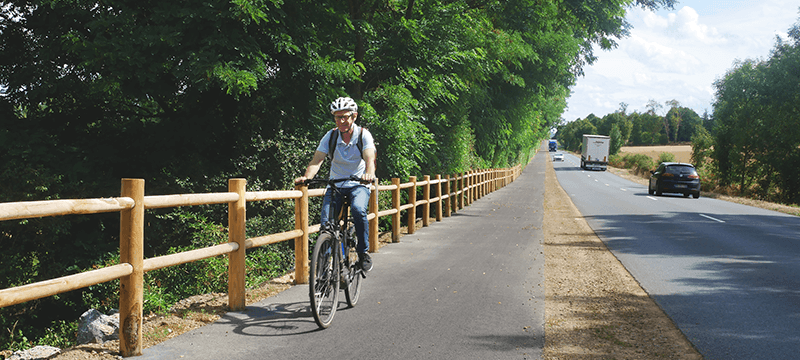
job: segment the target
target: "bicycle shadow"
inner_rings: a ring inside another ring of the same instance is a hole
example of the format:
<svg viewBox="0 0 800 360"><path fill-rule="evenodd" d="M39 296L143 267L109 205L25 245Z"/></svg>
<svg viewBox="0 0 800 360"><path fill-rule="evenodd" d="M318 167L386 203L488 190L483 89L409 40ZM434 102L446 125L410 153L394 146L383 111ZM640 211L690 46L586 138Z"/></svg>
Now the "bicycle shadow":
<svg viewBox="0 0 800 360"><path fill-rule="evenodd" d="M227 313L214 323L233 328L232 332L238 335L264 337L277 337L306 334L323 330L315 323L308 301L297 301L299 302L276 303L257 303L246 307L244 311ZM337 313L349 309L343 294L341 292Z"/></svg>

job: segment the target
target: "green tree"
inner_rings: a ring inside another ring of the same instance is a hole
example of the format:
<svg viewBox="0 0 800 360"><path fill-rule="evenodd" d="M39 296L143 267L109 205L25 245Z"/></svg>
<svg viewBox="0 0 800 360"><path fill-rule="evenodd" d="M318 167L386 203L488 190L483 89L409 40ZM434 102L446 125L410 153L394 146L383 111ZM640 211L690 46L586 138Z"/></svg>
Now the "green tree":
<svg viewBox="0 0 800 360"><path fill-rule="evenodd" d="M610 155L614 155L618 154L620 150L623 145L623 137L618 125L613 123L610 134L611 143L610 146Z"/></svg>
<svg viewBox="0 0 800 360"><path fill-rule="evenodd" d="M699 126L694 133L692 137L692 161L696 168L700 169L704 168L711 154L713 143L713 139L708 131L703 126Z"/></svg>
<svg viewBox="0 0 800 360"><path fill-rule="evenodd" d="M557 135L558 142L566 148L573 151L581 151L582 139L584 134L597 134L597 128L591 123L588 118L571 122L559 127Z"/></svg>
<svg viewBox="0 0 800 360"><path fill-rule="evenodd" d="M750 193L755 196L793 203L800 203L800 174L794 165L800 157L800 142L796 116L800 94L799 76L796 71L800 61L800 38L796 25L789 31L792 40L786 42L778 38L770 58L766 60L748 60L739 62L721 79L716 82L717 100L714 105L715 115L714 149L713 156L715 165L719 172L719 178L722 185L736 184L743 193Z"/></svg>
<svg viewBox="0 0 800 360"><path fill-rule="evenodd" d="M648 112L642 113L634 112L627 117L632 122L631 137L631 141L633 145L653 145L661 143L662 139L666 144L665 136L666 137L663 118L656 114Z"/></svg>
<svg viewBox="0 0 800 360"><path fill-rule="evenodd" d="M668 138L673 142L679 143L691 141L692 136L702 121L695 111L689 108L677 106L670 109L665 116L667 122L671 131Z"/></svg>
<svg viewBox="0 0 800 360"><path fill-rule="evenodd" d="M753 180L757 170L757 166L754 162L759 151L765 145L764 136L766 130L764 120L760 115L761 107L761 99L764 95L763 78L764 64L753 60L748 60L739 63L722 78L714 83L717 90L717 100L714 105L715 109L715 116L719 121L717 131L720 140L715 145L715 159L721 170L726 169L731 171L720 175L723 186L736 181L742 191L746 192Z"/></svg>

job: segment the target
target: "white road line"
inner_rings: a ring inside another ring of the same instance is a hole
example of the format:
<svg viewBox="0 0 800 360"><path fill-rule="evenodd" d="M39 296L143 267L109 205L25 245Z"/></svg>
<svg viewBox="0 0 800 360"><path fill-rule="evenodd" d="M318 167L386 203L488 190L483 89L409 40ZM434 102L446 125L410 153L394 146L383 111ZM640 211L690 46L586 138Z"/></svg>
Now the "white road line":
<svg viewBox="0 0 800 360"><path fill-rule="evenodd" d="M658 201L658 199L654 197L650 196L647 196L645 197L654 201Z"/></svg>
<svg viewBox="0 0 800 360"><path fill-rule="evenodd" d="M621 191L626 191L628 190L624 188L620 188Z"/></svg>
<svg viewBox="0 0 800 360"><path fill-rule="evenodd" d="M716 221L720 223L725 223L725 221L709 216L702 214L698 214L701 216L711 220Z"/></svg>

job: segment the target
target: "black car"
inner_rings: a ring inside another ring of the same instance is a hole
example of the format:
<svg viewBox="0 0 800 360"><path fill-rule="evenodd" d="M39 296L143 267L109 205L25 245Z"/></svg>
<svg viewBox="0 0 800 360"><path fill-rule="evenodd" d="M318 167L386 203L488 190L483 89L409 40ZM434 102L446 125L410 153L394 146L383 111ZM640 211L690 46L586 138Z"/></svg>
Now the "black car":
<svg viewBox="0 0 800 360"><path fill-rule="evenodd" d="M682 163L666 162L659 165L658 169L651 171L651 176L649 181L648 192L651 195L655 194L660 196L664 193L681 193L687 198L690 194L695 198L700 198L700 178L692 164Z"/></svg>

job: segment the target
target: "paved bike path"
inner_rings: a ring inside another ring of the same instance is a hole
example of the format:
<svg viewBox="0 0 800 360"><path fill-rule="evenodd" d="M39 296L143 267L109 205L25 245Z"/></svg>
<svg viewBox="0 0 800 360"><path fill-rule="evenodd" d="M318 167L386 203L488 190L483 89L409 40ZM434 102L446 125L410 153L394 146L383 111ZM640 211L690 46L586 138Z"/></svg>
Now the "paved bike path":
<svg viewBox="0 0 800 360"><path fill-rule="evenodd" d="M251 305L243 312L229 312L218 321L146 349L140 359L248 359L259 358L292 359L326 358L339 359L540 359L544 342L544 263L542 226L546 151L540 151L518 179L504 188L487 195L449 217L402 237L400 243L387 245L373 255L375 267L365 280L359 304L349 309L341 292L340 307L329 329L319 330L309 310L308 285L297 285L277 295Z"/></svg>

